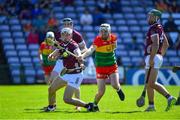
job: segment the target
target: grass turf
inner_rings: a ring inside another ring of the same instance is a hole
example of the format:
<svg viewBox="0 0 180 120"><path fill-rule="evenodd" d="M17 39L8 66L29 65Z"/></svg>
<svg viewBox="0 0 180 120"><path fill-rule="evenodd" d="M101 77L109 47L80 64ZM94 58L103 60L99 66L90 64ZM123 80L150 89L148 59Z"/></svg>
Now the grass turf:
<svg viewBox="0 0 180 120"><path fill-rule="evenodd" d="M140 108L136 107L135 100L140 96L143 86L122 86L126 96L125 102L120 101L116 93L109 84L106 88L106 92L99 104L100 112L92 113L86 112L86 109L82 108L83 109L79 112L76 111L74 106L68 105L63 102L63 95L64 89L59 90L57 93L57 111L46 113L39 109L47 105L47 90L48 86L44 85L20 85L18 86L0 86L0 119L82 119L80 120L89 119L96 119L100 120L105 119L118 119L116 120L123 119L153 119L155 120L160 119L167 120L176 119L180 119L180 106L174 106L171 111L166 112L164 111L166 107L167 103L166 99L163 96L156 92L155 94L155 98L156 112L143 112L147 105L147 97L146 100L146 106ZM97 89L97 85L81 85L81 99L87 102L92 102ZM179 92L179 86L166 86L172 95L177 96Z"/></svg>

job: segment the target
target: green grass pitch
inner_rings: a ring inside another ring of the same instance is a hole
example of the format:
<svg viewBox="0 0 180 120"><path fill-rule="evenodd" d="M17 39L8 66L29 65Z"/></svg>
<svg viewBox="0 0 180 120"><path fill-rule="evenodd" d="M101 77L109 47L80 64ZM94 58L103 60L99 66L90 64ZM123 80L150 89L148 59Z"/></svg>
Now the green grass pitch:
<svg viewBox="0 0 180 120"><path fill-rule="evenodd" d="M81 112L77 112L74 108L76 107L66 104L62 101L64 89L59 90L57 93L57 107L56 111L47 113L40 110L43 107L47 105L47 90L48 86L44 85L19 85L17 86L0 86L0 119L62 119L91 120L95 120L112 119L116 120L129 119L142 119L140 120L149 119L156 120L160 119L167 120L171 120L175 119L180 120L180 106L174 106L171 111L166 112L164 111L166 107L167 103L166 99L157 92L155 94L155 98L156 112L143 112L147 105L147 97L146 100L146 106L140 108L136 107L135 100L140 96L143 86L125 86L127 85L122 86L126 96L125 102L120 101L115 91L110 85L106 86L106 92L99 104L100 112L92 113L86 112L86 109L82 108ZM87 102L92 102L97 89L97 85L81 85L81 99ZM177 97L179 93L180 87L178 86L165 86L170 92L173 95Z"/></svg>

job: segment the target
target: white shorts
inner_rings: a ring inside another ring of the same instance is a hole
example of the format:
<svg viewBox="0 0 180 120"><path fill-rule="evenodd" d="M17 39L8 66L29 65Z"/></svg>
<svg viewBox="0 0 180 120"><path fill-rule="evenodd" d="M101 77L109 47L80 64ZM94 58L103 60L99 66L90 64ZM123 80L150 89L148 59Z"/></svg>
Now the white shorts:
<svg viewBox="0 0 180 120"><path fill-rule="evenodd" d="M64 67L63 65L63 61L59 59L56 61L56 63L53 69L53 72L57 72L59 74Z"/></svg>
<svg viewBox="0 0 180 120"><path fill-rule="evenodd" d="M154 58L154 67L155 69L159 69L162 65L163 61L163 59L162 55L158 54L156 54ZM145 66L145 69L149 69L150 65L149 64L150 55L148 55L147 57L146 55L145 62L146 65Z"/></svg>
<svg viewBox="0 0 180 120"><path fill-rule="evenodd" d="M75 74L66 74L63 76L58 76L60 77L68 83L66 84L74 88L78 89L80 86L82 82L83 78L83 72Z"/></svg>

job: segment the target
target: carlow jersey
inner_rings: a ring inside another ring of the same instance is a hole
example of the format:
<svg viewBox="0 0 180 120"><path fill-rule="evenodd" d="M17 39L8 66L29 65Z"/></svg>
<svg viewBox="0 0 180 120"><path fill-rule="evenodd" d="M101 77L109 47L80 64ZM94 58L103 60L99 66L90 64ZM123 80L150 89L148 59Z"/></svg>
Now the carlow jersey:
<svg viewBox="0 0 180 120"><path fill-rule="evenodd" d="M162 44L164 40L164 33L163 29L161 25L157 23L156 23L152 25L151 25L147 33L146 37L145 52L145 56L150 54L152 47L153 40L152 42L151 38L151 35L156 34L160 35L159 36L159 48L157 52L159 54L161 54L162 50Z"/></svg>
<svg viewBox="0 0 180 120"><path fill-rule="evenodd" d="M39 50L41 55L42 55L43 62L43 66L54 66L56 62L54 61L49 61L48 59L48 55L53 52L54 48L54 47L47 44L46 42L42 42L40 46L40 50Z"/></svg>
<svg viewBox="0 0 180 120"><path fill-rule="evenodd" d="M116 47L116 45L117 37L115 35L111 34L110 33L110 38L108 40L104 40L100 37L102 36L97 36L94 41L93 44L94 45L96 46L95 55L95 63L96 67L105 66L111 66L115 64L116 64L115 52L114 51Z"/></svg>

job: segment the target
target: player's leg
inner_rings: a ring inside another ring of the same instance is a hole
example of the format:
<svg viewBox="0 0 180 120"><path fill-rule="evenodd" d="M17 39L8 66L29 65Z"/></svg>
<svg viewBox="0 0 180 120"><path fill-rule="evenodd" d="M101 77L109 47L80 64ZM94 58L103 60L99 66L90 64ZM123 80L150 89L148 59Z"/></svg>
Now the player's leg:
<svg viewBox="0 0 180 120"><path fill-rule="evenodd" d="M50 85L54 80L58 78L59 72L53 70L50 75L49 81Z"/></svg>
<svg viewBox="0 0 180 120"><path fill-rule="evenodd" d="M55 107L54 105L56 104L56 98L55 100L56 92L57 90L63 87L67 84L67 82L63 80L59 77L58 78L54 80L51 84L48 89L48 100L49 104L46 110L44 111L52 111L56 108Z"/></svg>
<svg viewBox="0 0 180 120"><path fill-rule="evenodd" d="M175 106L176 100L176 98L171 95L170 94L163 85L160 84L156 82L154 86L154 89L164 96L166 99L167 97L167 106L166 111L168 111L174 104ZM162 63L162 61L161 63L157 62L155 62L154 68L157 69L159 69ZM163 59L161 55L156 55L155 57L155 61L161 61L162 58Z"/></svg>
<svg viewBox="0 0 180 120"><path fill-rule="evenodd" d="M173 105L176 103L176 98L175 98L172 96L170 94L163 85L159 84L160 83L155 82L157 78L158 70L159 69L156 69L152 68L152 70L150 74L150 78L149 81L148 86L154 89L165 97L166 97L168 101L168 105L166 109L167 112L171 107Z"/></svg>
<svg viewBox="0 0 180 120"><path fill-rule="evenodd" d="M125 97L125 96L121 88L119 81L119 75L116 71L116 73L112 73L109 77L111 82L112 87L116 90L120 99L120 100L124 101Z"/></svg>
<svg viewBox="0 0 180 120"><path fill-rule="evenodd" d="M63 99L65 103L75 105L73 106L78 106L83 107L87 104L81 100L77 98L73 98L72 99L73 95L77 89L73 87L68 85L65 89L64 95Z"/></svg>
<svg viewBox="0 0 180 120"><path fill-rule="evenodd" d="M57 60L55 65L52 71L49 79L49 80L50 85L54 80L59 79L61 78L58 78L60 70L64 67L63 66L62 60ZM54 99L51 101L56 101L56 94L55 92L51 98L52 99ZM54 103L55 105L55 102Z"/></svg>
<svg viewBox="0 0 180 120"><path fill-rule="evenodd" d="M67 82L63 80L59 77L53 81L48 89L48 93L49 105L54 105L56 102L56 100L52 97L55 96L57 90L63 87L67 84Z"/></svg>
<svg viewBox="0 0 180 120"><path fill-rule="evenodd" d="M69 85L67 85L67 87L65 89L64 95L63 99L65 103L70 104L76 106L84 107L85 108L89 111L94 112L94 104L92 103L87 103L81 100L76 98L72 98L74 93L76 90L77 89Z"/></svg>
<svg viewBox="0 0 180 120"><path fill-rule="evenodd" d="M151 80L156 79L157 76L157 73L155 73L156 75L154 75L152 74L153 75L150 80L150 75L151 75L152 69L146 69L145 74L147 81L148 79L147 88L147 93L149 105L145 111L155 111L154 102L154 90L150 85L150 83L154 82Z"/></svg>
<svg viewBox="0 0 180 120"><path fill-rule="evenodd" d="M67 82L69 86L70 83L70 85L75 87L76 88L74 92L75 97L79 99L80 97L80 86L83 79L83 73L79 73L75 74L67 74L63 76L60 77Z"/></svg>
<svg viewBox="0 0 180 120"><path fill-rule="evenodd" d="M166 109L168 111L171 107L171 106L175 104L176 100L173 96L171 96L164 86L156 82L159 69L161 67L162 61L162 56L158 55L156 55L154 61L154 66L150 68L148 74L150 75L148 75L149 77L147 86L147 90L149 101L150 103L151 101L153 105L154 103L154 94L153 89L154 89L167 98L168 101L168 105Z"/></svg>
<svg viewBox="0 0 180 120"><path fill-rule="evenodd" d="M49 84L50 75L49 66L43 66L43 69L45 76L44 76L46 84Z"/></svg>
<svg viewBox="0 0 180 120"><path fill-rule="evenodd" d="M105 92L106 87L106 83L105 82L106 78L102 79L97 79L98 90L96 94L94 99L94 103L97 105L104 94Z"/></svg>
<svg viewBox="0 0 180 120"><path fill-rule="evenodd" d="M59 75L57 73L53 73L51 76L51 74L53 70L54 66L48 66L46 72L46 74L45 79L46 83L50 85L53 80L54 79L56 79L52 77L57 76ZM56 74L56 75L55 76L55 74Z"/></svg>
<svg viewBox="0 0 180 120"><path fill-rule="evenodd" d="M54 85L53 84L53 81L56 81L58 78L58 73L56 71L52 71L50 76L49 81L50 86ZM55 103L56 99L56 93L55 93L51 96L51 100L55 102L52 104L56 105L56 101ZM48 91L49 91L49 90L48 89Z"/></svg>
<svg viewBox="0 0 180 120"><path fill-rule="evenodd" d="M63 79L67 82L68 86L67 85L66 89L69 89L70 93L68 93L68 90L65 90L64 97L65 103L66 101L66 93L68 97L68 98L72 98L73 94L75 94L76 99L79 99L80 97L80 93L79 95L80 91L79 88L83 79L83 74L81 73L77 73L79 74L69 74L62 76L62 80ZM71 93L73 93L72 95L71 97ZM70 86L72 87L67 87Z"/></svg>
<svg viewBox="0 0 180 120"><path fill-rule="evenodd" d="M50 83L58 77L62 68L64 68L63 65L62 60L57 60L55 65L51 73L49 81Z"/></svg>
<svg viewBox="0 0 180 120"><path fill-rule="evenodd" d="M50 83L48 82L50 78L50 75L45 75L45 81L47 85Z"/></svg>
<svg viewBox="0 0 180 120"><path fill-rule="evenodd" d="M67 81L68 84L65 90L63 99L65 103L73 105L87 108L88 111L94 111L94 104L92 103L88 103L88 104L81 100L77 98L71 98L73 97L73 93L74 95L76 90L77 91L79 88L81 84L83 79L83 74L81 73L77 73L79 74L72 74L66 75L62 77L65 81Z"/></svg>
<svg viewBox="0 0 180 120"><path fill-rule="evenodd" d="M148 55L145 59L146 66L145 67L145 77L147 84L147 93L149 105L145 111L155 111L154 102L154 90L151 86L151 85L149 84L154 82L155 83L157 77L157 73L156 72L153 76L152 67L150 67L149 63L150 55ZM160 61L158 60L154 62Z"/></svg>
<svg viewBox="0 0 180 120"><path fill-rule="evenodd" d="M74 92L75 98L80 99L80 88L76 89L75 90L75 94ZM81 107L77 106L76 107L75 109L79 111L81 110Z"/></svg>
<svg viewBox="0 0 180 120"><path fill-rule="evenodd" d="M77 89L76 89L74 94L75 96L75 98L80 99L80 88L79 88Z"/></svg>

